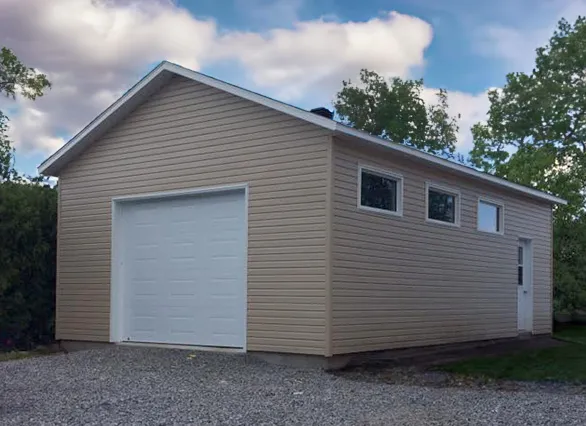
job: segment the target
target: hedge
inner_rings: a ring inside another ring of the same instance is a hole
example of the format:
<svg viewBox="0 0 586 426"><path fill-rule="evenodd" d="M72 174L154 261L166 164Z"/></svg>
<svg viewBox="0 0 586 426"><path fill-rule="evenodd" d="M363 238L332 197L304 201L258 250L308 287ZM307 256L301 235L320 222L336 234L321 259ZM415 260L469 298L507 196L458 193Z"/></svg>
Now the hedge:
<svg viewBox="0 0 586 426"><path fill-rule="evenodd" d="M3 182L0 186L0 349L27 349L53 340L54 332L55 292L56 228L57 220L57 190L43 185L23 183Z"/></svg>

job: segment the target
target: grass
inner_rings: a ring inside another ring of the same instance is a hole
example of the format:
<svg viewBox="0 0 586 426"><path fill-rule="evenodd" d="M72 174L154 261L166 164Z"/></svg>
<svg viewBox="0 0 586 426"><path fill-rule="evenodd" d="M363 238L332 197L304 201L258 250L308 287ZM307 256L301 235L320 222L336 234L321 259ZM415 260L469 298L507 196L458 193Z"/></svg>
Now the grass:
<svg viewBox="0 0 586 426"><path fill-rule="evenodd" d="M17 350L6 352L0 352L0 362L6 361L10 361L33 357L53 354L54 352L45 347L40 347L30 351L17 351Z"/></svg>
<svg viewBox="0 0 586 426"><path fill-rule="evenodd" d="M30 352L24 351L11 351L9 352L0 352L0 362L16 360L26 358L33 356L35 355Z"/></svg>
<svg viewBox="0 0 586 426"><path fill-rule="evenodd" d="M566 345L544 349L523 351L503 356L473 358L440 366L440 370L465 376L478 377L488 379L500 379L526 381L551 381L581 383L586 383L586 326L572 326L555 333L554 338L568 342Z"/></svg>
<svg viewBox="0 0 586 426"><path fill-rule="evenodd" d="M582 325L578 326L566 326L561 329L554 334L555 338L569 342L586 345L586 325Z"/></svg>

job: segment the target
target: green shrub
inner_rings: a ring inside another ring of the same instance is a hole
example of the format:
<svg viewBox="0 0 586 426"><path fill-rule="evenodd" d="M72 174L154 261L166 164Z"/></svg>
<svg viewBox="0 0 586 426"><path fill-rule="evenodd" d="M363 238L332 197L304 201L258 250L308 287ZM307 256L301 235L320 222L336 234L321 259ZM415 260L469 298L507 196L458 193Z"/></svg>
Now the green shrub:
<svg viewBox="0 0 586 426"><path fill-rule="evenodd" d="M0 348L16 347L26 349L52 340L54 334L55 278L57 205L57 190L43 185L26 183L4 182L0 184Z"/></svg>
<svg viewBox="0 0 586 426"><path fill-rule="evenodd" d="M555 223L554 234L554 308L557 313L573 313L578 310L586 310L586 214L579 217Z"/></svg>

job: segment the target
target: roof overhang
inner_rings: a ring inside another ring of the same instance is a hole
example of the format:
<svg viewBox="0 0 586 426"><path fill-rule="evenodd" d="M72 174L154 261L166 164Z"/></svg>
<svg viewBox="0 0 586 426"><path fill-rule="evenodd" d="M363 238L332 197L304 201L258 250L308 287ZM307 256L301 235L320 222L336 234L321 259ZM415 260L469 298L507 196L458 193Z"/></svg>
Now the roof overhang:
<svg viewBox="0 0 586 426"><path fill-rule="evenodd" d="M548 193L508 181L508 180L486 173L477 170L471 167L461 164L400 144L393 143L379 137L373 136L365 132L338 123L334 133L343 136L348 136L361 139L363 141L395 151L425 162L434 164L451 171L469 176L475 180L487 182L518 192L523 193L531 198L535 198L552 203L566 205L567 201L561 198Z"/></svg>
<svg viewBox="0 0 586 426"><path fill-rule="evenodd" d="M459 174L466 175L476 180L488 182L526 195L532 198L556 204L568 204L565 200L542 191L520 185L477 170L410 147L388 141L342 124L330 119L225 82L188 69L172 63L164 61L155 68L56 152L44 161L38 168L39 173L47 175L57 176L62 168L90 144L130 114L133 110L164 85L175 75L184 77L221 90L330 130L334 135L347 136L359 141L377 145L388 149L450 170Z"/></svg>

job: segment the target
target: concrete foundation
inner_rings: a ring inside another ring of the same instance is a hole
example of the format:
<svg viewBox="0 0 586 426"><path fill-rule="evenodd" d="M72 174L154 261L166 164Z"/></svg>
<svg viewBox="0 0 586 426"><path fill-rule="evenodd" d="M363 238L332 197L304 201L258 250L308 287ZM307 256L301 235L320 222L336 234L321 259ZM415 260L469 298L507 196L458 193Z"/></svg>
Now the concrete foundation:
<svg viewBox="0 0 586 426"><path fill-rule="evenodd" d="M259 359L271 364L287 366L302 369L320 369L328 371L338 370L348 366L353 357L352 355L339 355L328 357L312 355L280 353L262 352L247 352L247 357Z"/></svg>
<svg viewBox="0 0 586 426"><path fill-rule="evenodd" d="M112 343L106 342L80 341L65 340L61 340L57 342L59 349L65 352L72 352L86 350L106 348L112 345Z"/></svg>
<svg viewBox="0 0 586 426"><path fill-rule="evenodd" d="M549 334L539 336L523 334L513 338L466 342L422 347L418 347L338 355L327 357L316 355L263 352L247 352L243 354L249 359L259 359L267 363L292 367L302 369L319 369L327 371L338 370L359 365L387 363L407 365L430 365L477 356L508 353L521 349L550 347L561 343L552 339ZM113 343L63 340L58 342L58 348L66 352L104 348L109 347ZM123 343L124 346L162 347L161 348L234 353L243 352L221 348L205 348L190 346Z"/></svg>

